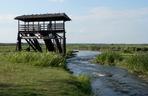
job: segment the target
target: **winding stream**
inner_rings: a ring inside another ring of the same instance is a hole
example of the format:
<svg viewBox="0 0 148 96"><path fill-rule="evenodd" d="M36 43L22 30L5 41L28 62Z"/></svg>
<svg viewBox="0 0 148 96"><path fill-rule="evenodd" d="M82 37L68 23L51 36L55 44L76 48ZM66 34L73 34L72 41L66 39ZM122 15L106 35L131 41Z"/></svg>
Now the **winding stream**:
<svg viewBox="0 0 148 96"><path fill-rule="evenodd" d="M97 64L93 64L90 62L96 55L100 54L99 52L89 51L80 51L76 53L76 56L67 60L68 64L67 64L70 71L72 71L74 75L85 74L89 76L90 76L91 80L92 92L93 90L94 96L148 96L148 83L145 83L147 82L141 80L133 75L129 73L125 70L120 68L115 67L105 66Z"/></svg>

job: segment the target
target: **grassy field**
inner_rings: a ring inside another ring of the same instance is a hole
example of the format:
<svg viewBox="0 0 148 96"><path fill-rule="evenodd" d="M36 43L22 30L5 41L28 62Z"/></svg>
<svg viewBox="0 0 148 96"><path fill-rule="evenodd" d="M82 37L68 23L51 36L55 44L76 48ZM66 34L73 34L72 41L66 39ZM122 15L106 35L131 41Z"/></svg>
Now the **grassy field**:
<svg viewBox="0 0 148 96"><path fill-rule="evenodd" d="M90 96L91 92L90 81L88 77L86 76L74 76L64 69L66 69L66 67L65 58L55 53L44 53L24 52L15 52L15 46L13 45L1 45L0 48L0 96Z"/></svg>
<svg viewBox="0 0 148 96"><path fill-rule="evenodd" d="M44 67L42 68L29 65L21 64L17 64L0 62L0 96L88 96L89 93L85 93L84 87L80 85L82 84L83 86L83 82L79 82L79 79L76 79L79 77L74 77L66 71L60 68L56 68Z"/></svg>
<svg viewBox="0 0 148 96"><path fill-rule="evenodd" d="M81 76L81 75L76 77L71 74L67 71L65 70L66 68L65 58L55 53L46 53L46 51L42 53L26 52L25 51L21 52L15 52L15 45L13 44L0 44L0 96L90 96L91 94L90 79L86 76ZM113 66L117 66L125 68L134 73L148 77L148 45L146 44L139 44L141 45L135 44L68 44L67 47L68 50L90 50L101 51L102 53L101 55L97 56L95 61L100 64L107 64ZM72 53L72 51L68 51L67 57L69 57Z"/></svg>

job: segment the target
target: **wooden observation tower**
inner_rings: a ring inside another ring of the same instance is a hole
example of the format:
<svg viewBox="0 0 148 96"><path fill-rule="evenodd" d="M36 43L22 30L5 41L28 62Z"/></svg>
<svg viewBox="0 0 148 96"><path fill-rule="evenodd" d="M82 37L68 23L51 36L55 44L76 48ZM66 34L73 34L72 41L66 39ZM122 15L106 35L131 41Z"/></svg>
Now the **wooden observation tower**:
<svg viewBox="0 0 148 96"><path fill-rule="evenodd" d="M66 21L70 21L71 19L64 13L56 13L54 14L42 14L28 15L24 15L16 17L15 20L18 20L18 32L17 41L17 45L16 47L17 51L21 51L23 48L22 44L22 39L26 41L29 46L29 51L31 47L35 52L36 51L42 52L42 48L40 43L39 40L40 39L42 39L43 40L48 51L57 51L64 54L66 53L66 47L65 24Z"/></svg>

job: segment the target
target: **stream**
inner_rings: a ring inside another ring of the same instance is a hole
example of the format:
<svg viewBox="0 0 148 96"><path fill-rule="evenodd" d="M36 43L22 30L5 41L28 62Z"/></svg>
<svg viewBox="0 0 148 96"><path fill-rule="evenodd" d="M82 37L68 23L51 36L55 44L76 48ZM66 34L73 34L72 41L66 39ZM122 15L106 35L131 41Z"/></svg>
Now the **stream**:
<svg viewBox="0 0 148 96"><path fill-rule="evenodd" d="M100 52L90 51L80 51L75 54L77 55L73 57L68 59L67 62L68 67L71 72L75 75L78 75L83 74L88 75L91 79L91 81L92 91L94 95L92 96L148 96L148 82L144 81L137 77L129 73L128 72L127 70L112 66L107 66L96 64L91 63L91 61L96 55L100 54Z"/></svg>

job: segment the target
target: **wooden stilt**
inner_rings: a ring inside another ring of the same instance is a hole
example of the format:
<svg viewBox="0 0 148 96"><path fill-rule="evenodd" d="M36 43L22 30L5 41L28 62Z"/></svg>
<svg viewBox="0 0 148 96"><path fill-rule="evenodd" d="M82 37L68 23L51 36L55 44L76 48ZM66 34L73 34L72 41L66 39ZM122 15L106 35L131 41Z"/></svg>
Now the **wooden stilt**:
<svg viewBox="0 0 148 96"><path fill-rule="evenodd" d="M39 39L43 39L43 40L45 43L46 49L49 51L53 51L61 53L64 55L66 55L66 40L65 23L66 21L70 21L71 19L64 13L60 13L58 14L47 14L29 15L24 15L16 17L15 19L18 20L18 32L17 43L16 50L19 51L23 50L22 45L23 44L21 40L25 40L28 44L29 46L28 51L30 51L30 47L35 51L43 52L42 47L39 42ZM48 22L50 23L47 23Z"/></svg>
<svg viewBox="0 0 148 96"><path fill-rule="evenodd" d="M65 25L65 21L63 21L63 27L64 25L63 29L64 27L63 38L63 55L66 55L66 38Z"/></svg>
<svg viewBox="0 0 148 96"><path fill-rule="evenodd" d="M17 41L18 40L17 45L18 49L17 47L18 51L21 51L22 50L21 41L20 33L18 33L18 37Z"/></svg>
<svg viewBox="0 0 148 96"><path fill-rule="evenodd" d="M41 48L39 43L37 39L33 39L34 45L36 49L40 52L42 52L42 48ZM31 36L35 36L32 32L30 35Z"/></svg>

